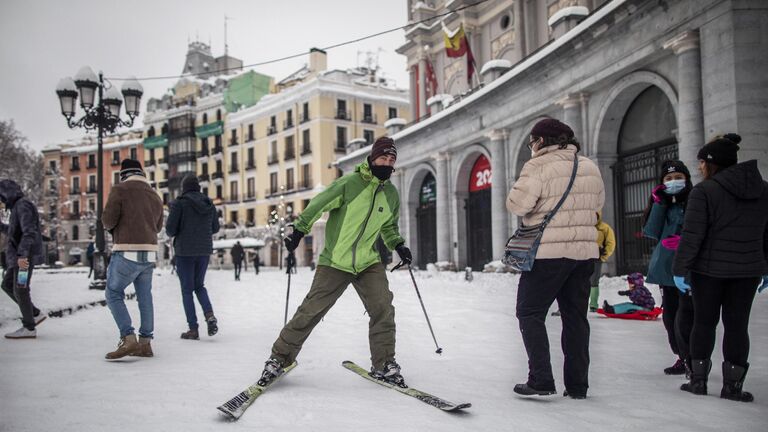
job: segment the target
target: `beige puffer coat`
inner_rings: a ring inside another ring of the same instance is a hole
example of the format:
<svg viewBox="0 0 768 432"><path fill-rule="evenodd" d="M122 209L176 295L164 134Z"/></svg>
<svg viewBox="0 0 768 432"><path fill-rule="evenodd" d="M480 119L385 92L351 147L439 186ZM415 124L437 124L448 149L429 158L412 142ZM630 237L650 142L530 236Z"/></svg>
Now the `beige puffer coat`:
<svg viewBox="0 0 768 432"><path fill-rule="evenodd" d="M602 209L605 199L604 184L599 170L595 163L585 157L579 157L579 166L574 184L567 198L545 230L537 254L536 259L567 258L577 260L586 260L600 257L597 244L596 213ZM540 149L534 153L532 159L525 164L507 199L507 210L523 218L523 225L528 226L541 223L546 215L555 207L567 188L573 168L573 162L577 147L569 145L564 149L560 149L556 146L550 146Z"/></svg>

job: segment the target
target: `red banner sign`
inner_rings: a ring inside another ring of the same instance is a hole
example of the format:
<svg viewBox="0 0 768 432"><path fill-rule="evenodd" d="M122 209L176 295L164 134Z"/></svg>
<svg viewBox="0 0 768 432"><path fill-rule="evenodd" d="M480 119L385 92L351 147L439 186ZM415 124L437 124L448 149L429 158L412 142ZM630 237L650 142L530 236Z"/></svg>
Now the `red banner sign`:
<svg viewBox="0 0 768 432"><path fill-rule="evenodd" d="M471 171L469 185L469 191L472 192L484 190L491 187L491 168L490 161L482 154L476 161Z"/></svg>

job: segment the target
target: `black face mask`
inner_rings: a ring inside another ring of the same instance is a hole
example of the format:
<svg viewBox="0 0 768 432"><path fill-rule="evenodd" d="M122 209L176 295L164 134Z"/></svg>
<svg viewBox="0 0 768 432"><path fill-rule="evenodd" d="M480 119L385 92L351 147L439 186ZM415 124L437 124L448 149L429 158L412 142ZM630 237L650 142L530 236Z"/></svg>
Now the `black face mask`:
<svg viewBox="0 0 768 432"><path fill-rule="evenodd" d="M383 166L371 165L370 168L373 175L382 181L388 180L391 176L395 167L382 165Z"/></svg>

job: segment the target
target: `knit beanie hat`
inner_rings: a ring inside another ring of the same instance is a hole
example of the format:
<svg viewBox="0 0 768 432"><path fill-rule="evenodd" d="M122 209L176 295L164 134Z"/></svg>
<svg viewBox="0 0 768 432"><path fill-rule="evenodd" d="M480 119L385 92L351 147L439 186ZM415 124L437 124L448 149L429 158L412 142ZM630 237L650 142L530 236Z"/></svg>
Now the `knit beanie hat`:
<svg viewBox="0 0 768 432"><path fill-rule="evenodd" d="M200 192L201 188L198 178L194 175L187 175L182 181L182 194L187 192L192 191Z"/></svg>
<svg viewBox="0 0 768 432"><path fill-rule="evenodd" d="M738 162L737 153L739 149L738 143L741 142L741 137L737 134L733 133L729 133L725 135L716 137L704 146L697 154L697 158L714 164L724 168L734 165Z"/></svg>
<svg viewBox="0 0 768 432"><path fill-rule="evenodd" d="M556 119L547 118L541 120L535 124L530 134L537 137L541 137L558 138L562 137L567 138L574 138L574 131L566 124Z"/></svg>
<svg viewBox="0 0 768 432"><path fill-rule="evenodd" d="M686 165L682 161L678 160L667 160L662 163L661 176L661 180L668 174L673 173L681 173L685 175L687 180L691 178L690 173Z"/></svg>
<svg viewBox="0 0 768 432"><path fill-rule="evenodd" d="M131 176L136 175L144 175L141 164L139 161L132 159L124 159L121 164L120 177L121 181Z"/></svg>
<svg viewBox="0 0 768 432"><path fill-rule="evenodd" d="M370 159L371 162L375 161L378 157L385 155L391 155L397 158L397 150L395 146L394 142L391 138L386 136L382 136L377 139L373 145L371 150Z"/></svg>

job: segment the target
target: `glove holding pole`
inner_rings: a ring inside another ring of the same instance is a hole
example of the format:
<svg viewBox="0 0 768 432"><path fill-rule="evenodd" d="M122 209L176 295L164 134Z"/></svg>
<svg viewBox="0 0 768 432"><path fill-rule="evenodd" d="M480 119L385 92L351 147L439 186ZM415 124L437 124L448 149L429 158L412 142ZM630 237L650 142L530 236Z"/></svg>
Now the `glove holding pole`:
<svg viewBox="0 0 768 432"><path fill-rule="evenodd" d="M292 233L283 239L286 249L288 250L289 254L293 254L297 248L300 242L304 235L301 231L297 230L291 225L290 225L293 229ZM286 296L286 300L284 318L284 325L287 324L288 307L290 292L291 274L291 270L289 267L287 270L288 278L288 282ZM295 259L292 261L295 262Z"/></svg>

